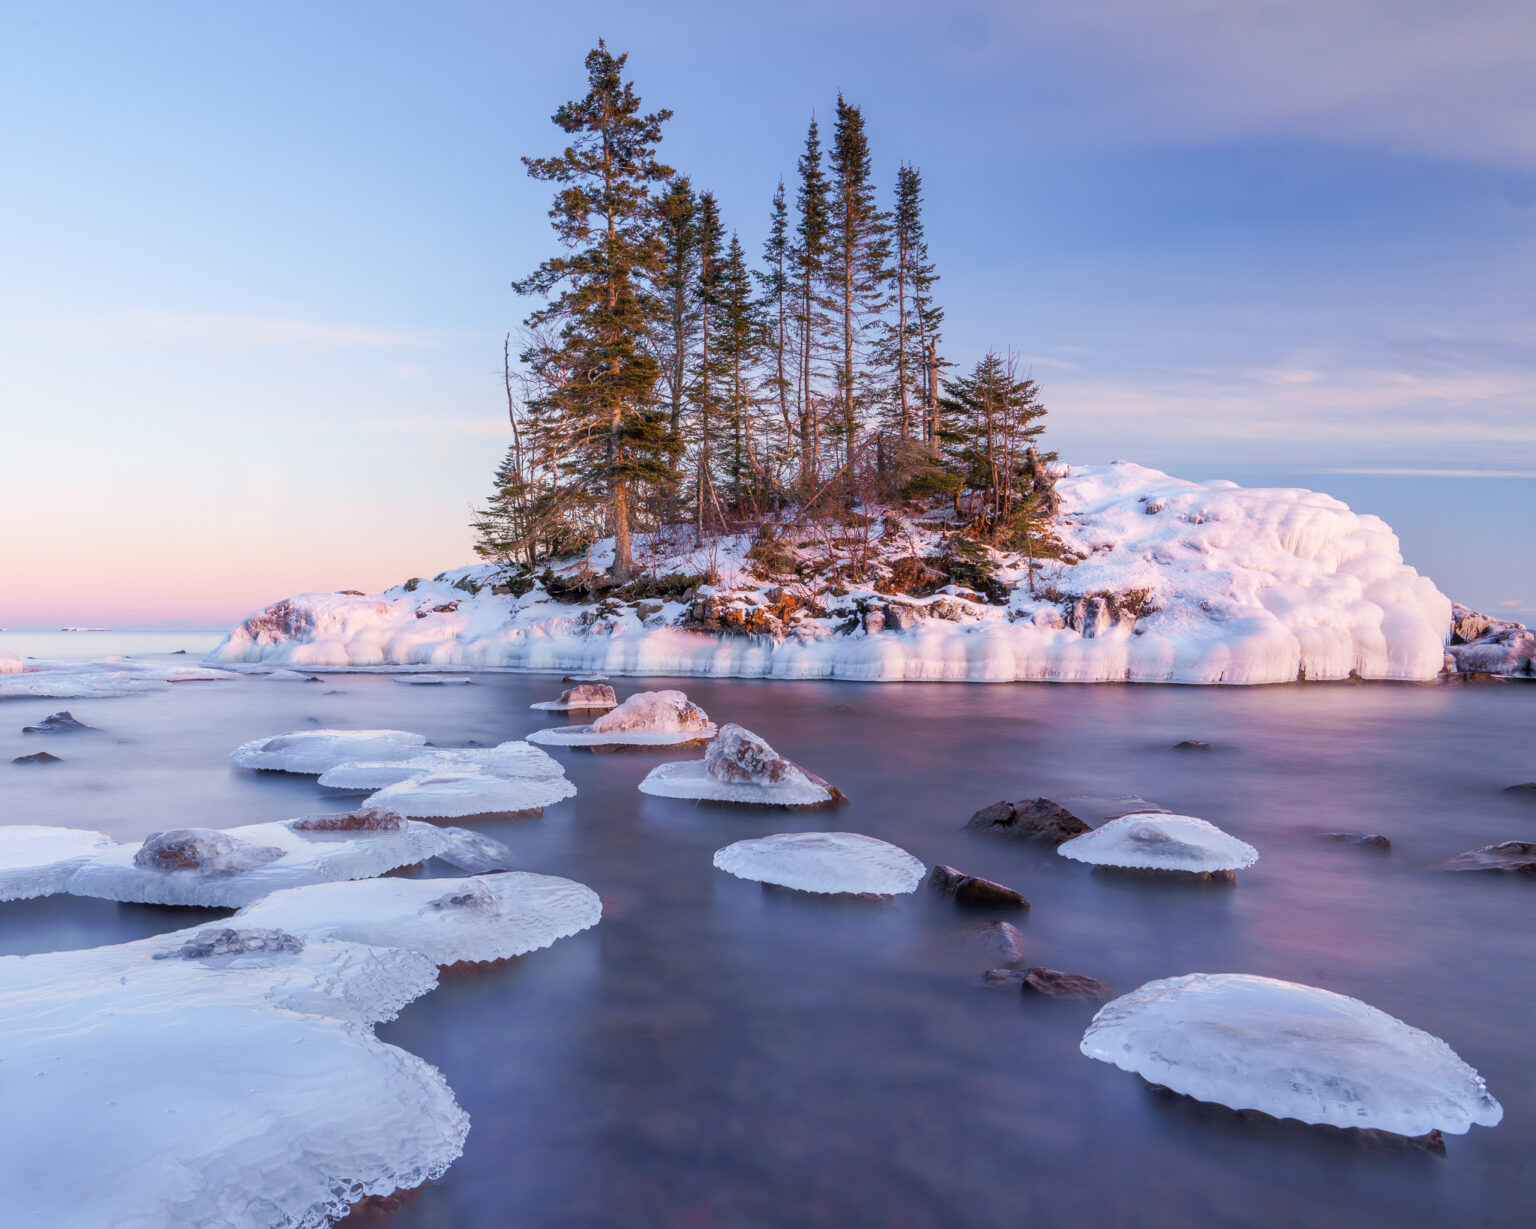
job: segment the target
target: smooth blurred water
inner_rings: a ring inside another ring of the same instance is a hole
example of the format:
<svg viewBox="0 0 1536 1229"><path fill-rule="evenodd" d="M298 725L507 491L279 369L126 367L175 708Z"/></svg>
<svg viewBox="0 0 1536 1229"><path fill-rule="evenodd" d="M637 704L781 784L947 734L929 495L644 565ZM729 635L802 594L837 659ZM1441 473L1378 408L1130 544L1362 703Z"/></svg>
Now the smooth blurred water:
<svg viewBox="0 0 1536 1229"><path fill-rule="evenodd" d="M805 814L716 809L639 795L636 782L667 754L561 755L580 794L537 818L486 824L528 870L572 876L600 892L606 913L598 928L506 966L447 980L380 1033L441 1067L473 1121L465 1154L447 1175L382 1222L399 1228L537 1226L1361 1226L1525 1225L1536 1202L1536 1089L1529 1060L1536 1007L1535 882L1438 874L1429 868L1462 850L1509 838L1536 839L1536 808L1499 790L1536 777L1536 688L1507 685L1306 685L1245 689L1108 686L875 685L688 680L678 683L718 719L739 720L848 792L848 807ZM1394 1153L1155 1095L1136 1077L1080 1056L1076 1046L1092 1010L978 987L983 962L958 951L955 932L976 919L921 893L881 907L773 894L712 869L712 851L738 838L820 827L860 831L1023 890L1034 908L1020 919L1030 963L1098 976L1123 993L1150 979L1194 971L1263 973L1354 995L1444 1038L1482 1073L1507 1110L1503 1125L1448 1139L1448 1154ZM317 725L413 729L442 744L509 739L560 720L527 706L560 690L555 676L480 675L470 687L411 687L379 675L333 675L318 683L191 683L140 697L87 701L0 701L0 805L5 821L96 827L126 840L168 825L231 826L333 805L311 779L235 771L226 753L243 740ZM1045 850L964 832L966 817L992 800L1129 791L1217 824L1261 849L1262 860L1227 891L1107 878ZM185 925L203 914L55 898L0 906L0 950L37 951L107 942ZM63 707L102 734L24 737L18 728ZM1395 845L1386 858L1319 841L1322 830L1382 831ZM67 762L44 769L11 767L11 757L47 746ZM1208 756L1169 750L1185 737L1214 743Z"/></svg>

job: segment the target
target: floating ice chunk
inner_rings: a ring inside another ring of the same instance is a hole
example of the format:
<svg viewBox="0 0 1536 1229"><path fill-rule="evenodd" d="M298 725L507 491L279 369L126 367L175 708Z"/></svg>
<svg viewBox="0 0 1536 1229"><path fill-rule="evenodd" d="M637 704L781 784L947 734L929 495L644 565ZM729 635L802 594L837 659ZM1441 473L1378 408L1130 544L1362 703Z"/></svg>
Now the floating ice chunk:
<svg viewBox="0 0 1536 1229"><path fill-rule="evenodd" d="M612 687L604 683L583 683L563 691L558 700L536 702L529 706L533 709L547 711L591 711L615 708L619 703Z"/></svg>
<svg viewBox="0 0 1536 1229"><path fill-rule="evenodd" d="M473 681L469 678L464 676L450 676L427 674L399 674L394 676L395 682L408 685L468 685Z"/></svg>
<svg viewBox="0 0 1536 1229"><path fill-rule="evenodd" d="M231 680L240 676L229 671L200 667L165 667L123 658L110 658L86 663L40 660L23 663L20 671L0 670L0 697L25 697L66 699L118 697L166 689L169 684L181 682Z"/></svg>
<svg viewBox="0 0 1536 1229"><path fill-rule="evenodd" d="M872 837L844 832L812 832L780 834L736 842L716 852L713 863L716 867L740 878L816 893L897 894L913 892L925 876L925 866L903 849Z"/></svg>
<svg viewBox="0 0 1536 1229"><path fill-rule="evenodd" d="M300 935L308 940L337 939L408 949L443 965L464 961L488 961L526 954L596 925L601 918L602 902L592 889L566 878L508 871L465 879L375 879L274 893L242 911L231 923L243 927L268 927Z"/></svg>
<svg viewBox="0 0 1536 1229"><path fill-rule="evenodd" d="M1197 1099L1313 1123L1381 1130L1414 1137L1436 1129L1460 1135L1474 1124L1493 1126L1502 1119L1502 1107L1487 1091L1484 1080L1441 1040L1358 1000L1314 987L1250 975L1198 973L1151 982L1103 1007L1094 1018L1081 1041L1081 1052Z"/></svg>
<svg viewBox="0 0 1536 1229"><path fill-rule="evenodd" d="M0 826L0 902L49 895L64 890L64 885L82 858L112 846L114 842L104 834L94 831L33 825Z"/></svg>
<svg viewBox="0 0 1536 1229"><path fill-rule="evenodd" d="M1090 864L1114 867L1200 873L1232 871L1250 866L1260 857L1257 849L1203 820L1187 816L1145 813L1128 815L1108 822L1094 830L1068 840L1057 847L1059 855Z"/></svg>
<svg viewBox="0 0 1536 1229"><path fill-rule="evenodd" d="M708 746L703 760L663 764L652 770L639 786L641 792L657 796L751 804L789 806L820 806L839 799L843 796L828 783L779 754L759 736L734 723L726 723Z"/></svg>
<svg viewBox="0 0 1536 1229"><path fill-rule="evenodd" d="M338 730L323 729L292 732L271 738L257 739L244 744L231 753L231 759L238 767L267 771L280 771L306 775L317 775L338 764L353 760L389 761L406 759L417 754L426 741L424 736L398 730Z"/></svg>
<svg viewBox="0 0 1536 1229"><path fill-rule="evenodd" d="M458 827L446 827L441 830L451 843L437 854L438 859L468 874L481 874L511 870L516 866L511 850L503 843L481 833Z"/></svg>
<svg viewBox="0 0 1536 1229"><path fill-rule="evenodd" d="M110 845L79 858L62 886L68 893L128 902L211 907L241 907L275 890L333 881L366 878L431 857L454 843L438 828L392 816L384 819L366 809L348 814L251 825L224 830L185 829L153 834L141 847Z"/></svg>
<svg viewBox="0 0 1536 1229"><path fill-rule="evenodd" d="M116 947L0 959L0 1045L12 1083L8 1106L27 1126L9 1134L0 1159L7 1223L78 1229L100 1226L270 1226L321 1229L364 1196L412 1187L442 1174L461 1152L469 1122L435 1067L377 1038L370 1026L436 985L433 961L414 952L334 942L248 946L215 931L182 931Z"/></svg>
<svg viewBox="0 0 1536 1229"><path fill-rule="evenodd" d="M366 800L365 806L387 808L416 818L453 818L481 814L533 812L575 795L576 787L564 777L507 777L467 766L455 770L416 775L378 790Z"/></svg>
<svg viewBox="0 0 1536 1229"><path fill-rule="evenodd" d="M513 740L488 748L436 748L419 750L406 759L383 761L363 760L338 764L320 775L319 782L324 787L343 791L370 792L417 776L468 769L480 769L502 776L536 778L564 777L564 767L547 753L521 740Z"/></svg>
<svg viewBox="0 0 1536 1229"><path fill-rule="evenodd" d="M571 746L661 746L700 742L715 737L716 729L702 709L688 700L684 693L674 690L636 693L588 726L575 726L535 731L528 736L528 741L544 745Z"/></svg>

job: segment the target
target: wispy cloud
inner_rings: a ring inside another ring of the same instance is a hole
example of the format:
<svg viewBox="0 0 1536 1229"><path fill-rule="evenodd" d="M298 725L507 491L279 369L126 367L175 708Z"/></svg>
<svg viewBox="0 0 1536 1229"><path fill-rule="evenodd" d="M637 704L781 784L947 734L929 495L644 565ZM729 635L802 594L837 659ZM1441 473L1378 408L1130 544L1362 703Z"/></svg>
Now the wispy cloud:
<svg viewBox="0 0 1536 1229"><path fill-rule="evenodd" d="M282 317L146 309L82 320L43 322L42 329L51 335L64 333L75 338L83 334L93 340L137 344L194 345L232 347L283 347L328 350L360 348L424 348L439 344L439 338L427 332L347 322L319 321Z"/></svg>

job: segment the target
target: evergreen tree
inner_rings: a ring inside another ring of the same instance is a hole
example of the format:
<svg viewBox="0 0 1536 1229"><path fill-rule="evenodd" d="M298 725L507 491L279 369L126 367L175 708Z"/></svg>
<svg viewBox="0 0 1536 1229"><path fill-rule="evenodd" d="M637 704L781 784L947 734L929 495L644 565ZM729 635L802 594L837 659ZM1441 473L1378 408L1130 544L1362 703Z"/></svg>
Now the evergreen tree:
<svg viewBox="0 0 1536 1229"><path fill-rule="evenodd" d="M724 236L717 201L711 192L703 192L699 198L696 219L696 234L699 256L696 272L694 291L700 322L700 348L692 399L696 410L696 539L702 541L707 503L713 502L713 445L719 396L721 359L714 346L723 259L722 247Z"/></svg>
<svg viewBox="0 0 1536 1229"><path fill-rule="evenodd" d="M904 163L898 171L895 206L891 218L891 263L889 272L895 316L886 324L880 347L880 359L889 376L889 397L898 432L904 440L917 433L931 442L938 427L931 420L937 389L936 373L930 371L930 345L936 355L942 309L933 304L933 285L938 279L928 253L922 218L921 176L917 169ZM916 419L922 430L913 432Z"/></svg>
<svg viewBox="0 0 1536 1229"><path fill-rule="evenodd" d="M1035 380L1017 376L1017 358L988 351L969 375L950 382L941 404L946 416L944 441L962 482L955 495L956 512L968 518L975 530L1005 544L1016 544L1034 513L1036 461L1054 460L1054 453L1037 454L1033 445L1043 431L1045 411Z"/></svg>
<svg viewBox="0 0 1536 1229"><path fill-rule="evenodd" d="M887 221L876 202L868 143L861 109L850 104L839 93L833 142L829 160L831 184L829 242L825 277L840 318L842 343L838 387L841 412L839 431L844 437L846 456L851 462L856 450L859 422L862 348L866 331L883 308L888 254Z"/></svg>
<svg viewBox="0 0 1536 1229"><path fill-rule="evenodd" d="M827 179L823 167L818 125L813 115L798 165L797 218L791 264L795 281L795 323L798 333L797 409L800 443L800 478L806 488L814 486L820 468L819 445L819 423L814 394L814 357L829 322L820 289L825 273L830 222Z"/></svg>
<svg viewBox="0 0 1536 1229"><path fill-rule="evenodd" d="M654 156L669 110L644 114L632 84L622 78L627 55L612 56L602 41L585 57L589 93L558 108L552 119L572 142L556 157L522 159L531 178L560 185L549 215L565 253L544 261L533 274L512 284L518 294L550 296L546 304L528 316L528 327L537 334L544 326L558 326L558 333L526 350L522 357L536 377L556 367L566 375L544 394L546 406L571 424L577 444L569 469L576 482L595 484L603 491L616 546L612 574L622 582L633 574L631 527L636 485L667 480L675 444L664 415L652 405L660 365L642 344L655 326L660 307L646 288L661 276L663 253L650 186L674 174Z"/></svg>
<svg viewBox="0 0 1536 1229"><path fill-rule="evenodd" d="M723 380L722 409L730 434L730 452L726 474L734 501L739 503L750 494L755 499L761 492L761 468L754 454L753 439L757 401L753 371L761 356L765 332L760 306L753 293L752 280L738 235L733 233L717 279L713 304L716 320L717 351Z"/></svg>
<svg viewBox="0 0 1536 1229"><path fill-rule="evenodd" d="M789 237L788 214L784 184L781 177L772 201L769 232L763 248L764 269L755 276L763 292L762 309L766 328L765 341L770 372L767 384L778 403L784 428L786 450L793 451L794 431L790 407L791 382L786 371L791 320L791 271L792 251Z"/></svg>
<svg viewBox="0 0 1536 1229"><path fill-rule="evenodd" d="M670 405L669 428L672 435L681 439L683 410L687 397L687 359L699 321L692 297L698 253L697 201L688 178L675 178L657 204L663 253L662 262L663 275L657 285L666 311L658 347L664 362L663 380L667 386Z"/></svg>

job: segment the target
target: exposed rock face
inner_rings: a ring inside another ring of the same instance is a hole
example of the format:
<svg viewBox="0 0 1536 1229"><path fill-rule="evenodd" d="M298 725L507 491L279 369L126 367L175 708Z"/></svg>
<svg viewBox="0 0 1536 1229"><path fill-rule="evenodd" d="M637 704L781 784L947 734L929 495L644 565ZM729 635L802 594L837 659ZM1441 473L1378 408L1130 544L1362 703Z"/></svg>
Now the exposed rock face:
<svg viewBox="0 0 1536 1229"><path fill-rule="evenodd" d="M1016 964L1024 958L1025 952L1022 934L1012 924L1002 921L990 921L963 928L959 936L962 949L969 955L977 957L990 967Z"/></svg>
<svg viewBox="0 0 1536 1229"><path fill-rule="evenodd" d="M304 946L303 939L283 931L269 928L238 929L225 927L200 931L177 948L155 954L154 959L158 960L174 958L193 959L258 952L301 952Z"/></svg>
<svg viewBox="0 0 1536 1229"><path fill-rule="evenodd" d="M1053 998L1090 1002L1105 1001L1109 996L1108 987L1102 981L1086 976L1037 967L1028 970L1021 984L1021 991Z"/></svg>
<svg viewBox="0 0 1536 1229"><path fill-rule="evenodd" d="M885 626L897 631L909 630L920 625L924 617L919 607L907 604L893 603L885 608Z"/></svg>
<svg viewBox="0 0 1536 1229"><path fill-rule="evenodd" d="M1445 863L1443 869L1454 871L1501 872L1536 875L1536 842L1516 841L1512 840L1465 852Z"/></svg>
<svg viewBox="0 0 1536 1229"><path fill-rule="evenodd" d="M654 692L641 692L631 696L622 704L595 720L590 727L595 733L617 733L633 731L662 731L673 732L704 731L711 725L707 713L689 700L682 691L665 690Z"/></svg>
<svg viewBox="0 0 1536 1229"><path fill-rule="evenodd" d="M1457 604L1453 608L1449 654L1458 672L1503 675L1536 675L1536 634L1519 623L1494 619Z"/></svg>
<svg viewBox="0 0 1536 1229"><path fill-rule="evenodd" d="M38 752L33 754L14 758L11 763L25 765L38 765L62 762L61 758L46 752Z"/></svg>
<svg viewBox="0 0 1536 1229"><path fill-rule="evenodd" d="M1342 832L1323 832L1321 839L1343 845L1384 853L1390 851L1391 847L1390 839L1382 835L1360 832Z"/></svg>
<svg viewBox="0 0 1536 1229"><path fill-rule="evenodd" d="M296 819L289 822L288 827L294 831L400 831L405 827L406 819L396 812L381 808L364 808L353 812L319 814Z"/></svg>
<svg viewBox="0 0 1536 1229"><path fill-rule="evenodd" d="M878 591L891 594L925 596L938 590L950 582L947 574L915 556L910 556L897 561L892 565L888 579L876 587Z"/></svg>
<svg viewBox="0 0 1536 1229"><path fill-rule="evenodd" d="M1186 739L1174 745L1173 750L1184 752L1210 752L1212 748L1211 744L1200 741Z"/></svg>
<svg viewBox="0 0 1536 1229"><path fill-rule="evenodd" d="M615 691L610 685L603 683L582 683L563 692L560 697L560 702L570 709L606 709L615 707L618 703Z"/></svg>
<svg viewBox="0 0 1536 1229"><path fill-rule="evenodd" d="M95 730L96 728L77 721L68 711L62 711L49 716L37 724L23 727L22 733L78 732Z"/></svg>
<svg viewBox="0 0 1536 1229"><path fill-rule="evenodd" d="M228 873L251 869L284 856L284 850L270 846L255 846L217 830L189 828L169 830L150 834L134 857L134 865L142 869L163 870L200 870L206 873Z"/></svg>
<svg viewBox="0 0 1536 1229"><path fill-rule="evenodd" d="M951 866L935 865L926 880L930 888L952 898L959 904L971 907L1029 909L1029 901L1019 892L990 880L963 874Z"/></svg>
<svg viewBox="0 0 1536 1229"><path fill-rule="evenodd" d="M1048 799L1040 798L1016 803L998 802L975 813L967 823L969 829L1055 845L1090 831L1090 826L1071 812Z"/></svg>
<svg viewBox="0 0 1536 1229"><path fill-rule="evenodd" d="M739 725L729 722L721 727L717 736L709 745L705 754L705 767L710 776L723 782L771 785L780 783L797 767L785 757L776 752L764 739Z"/></svg>

